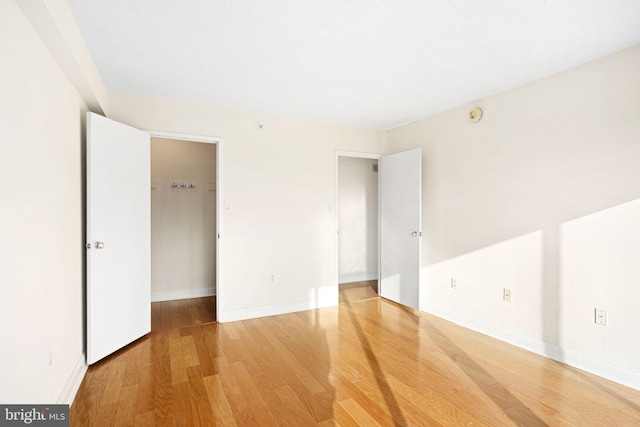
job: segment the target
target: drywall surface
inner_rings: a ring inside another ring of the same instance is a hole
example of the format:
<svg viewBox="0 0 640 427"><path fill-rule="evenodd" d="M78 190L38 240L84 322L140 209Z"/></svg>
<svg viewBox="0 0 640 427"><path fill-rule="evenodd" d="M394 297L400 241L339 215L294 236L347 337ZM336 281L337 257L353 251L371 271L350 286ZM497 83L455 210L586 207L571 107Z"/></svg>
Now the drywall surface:
<svg viewBox="0 0 640 427"><path fill-rule="evenodd" d="M156 138L151 138L151 285L152 301L195 297L215 293L216 263L216 229L216 144L211 144ZM181 184L193 184L194 188L181 187ZM173 184L179 185L174 189Z"/></svg>
<svg viewBox="0 0 640 427"><path fill-rule="evenodd" d="M339 283L345 283L369 280L376 280L378 276L378 172L373 170L373 166L379 164L377 159L346 157L340 156L338 160L338 197L339 247Z"/></svg>
<svg viewBox="0 0 640 427"><path fill-rule="evenodd" d="M105 115L108 109L108 93L90 53L80 32L68 3L64 1L50 1L16 0L17 4L56 62L91 111Z"/></svg>
<svg viewBox="0 0 640 427"><path fill-rule="evenodd" d="M129 94L111 93L109 101L111 118L138 128L218 137L222 138L218 189L225 204L229 206L220 219L220 278L216 288L220 320L227 321L336 304L338 300L336 255L335 172L335 150L385 153L387 132L249 113Z"/></svg>
<svg viewBox="0 0 640 427"><path fill-rule="evenodd" d="M420 288L422 309L627 384L640 389L640 341L636 339L640 316L640 227L640 119L640 45L593 62L390 132L390 152L423 147L423 281ZM467 112L476 105L485 111L481 121L474 124L467 119ZM608 326L595 325L594 308L607 309ZM512 302L502 301L503 288L512 289ZM457 290L451 289L451 278L457 281Z"/></svg>
<svg viewBox="0 0 640 427"><path fill-rule="evenodd" d="M0 201L0 280L2 292L0 299L0 322L2 329L0 351L0 403L70 403L84 373L83 284L84 235L83 228L83 118L87 107L14 2L0 2L0 55L2 59L0 70L0 178Z"/></svg>

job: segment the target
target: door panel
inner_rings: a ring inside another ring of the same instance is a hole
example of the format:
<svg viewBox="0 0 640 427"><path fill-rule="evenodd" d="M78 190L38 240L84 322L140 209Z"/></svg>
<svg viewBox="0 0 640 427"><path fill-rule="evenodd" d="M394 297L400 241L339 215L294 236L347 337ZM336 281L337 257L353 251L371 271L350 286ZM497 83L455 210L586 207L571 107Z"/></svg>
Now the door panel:
<svg viewBox="0 0 640 427"><path fill-rule="evenodd" d="M149 332L151 327L150 312L150 144L148 134L139 130L111 120L93 113L87 113L87 346L87 363L92 364Z"/></svg>
<svg viewBox="0 0 640 427"><path fill-rule="evenodd" d="M381 265L381 273L380 296L415 309L419 309L421 215L421 169L422 155L421 148L381 157L379 172L380 179Z"/></svg>

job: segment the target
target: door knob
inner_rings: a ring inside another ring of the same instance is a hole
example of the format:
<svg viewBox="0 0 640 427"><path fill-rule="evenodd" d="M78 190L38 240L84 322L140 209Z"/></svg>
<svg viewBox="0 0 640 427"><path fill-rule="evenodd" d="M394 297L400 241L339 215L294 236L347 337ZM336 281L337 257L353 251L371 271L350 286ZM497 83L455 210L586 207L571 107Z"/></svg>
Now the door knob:
<svg viewBox="0 0 640 427"><path fill-rule="evenodd" d="M415 231L411 233L412 238L413 237L416 237L421 236L421 232Z"/></svg>
<svg viewBox="0 0 640 427"><path fill-rule="evenodd" d="M95 247L96 245L96 249L103 249L104 247L104 242L97 241Z"/></svg>

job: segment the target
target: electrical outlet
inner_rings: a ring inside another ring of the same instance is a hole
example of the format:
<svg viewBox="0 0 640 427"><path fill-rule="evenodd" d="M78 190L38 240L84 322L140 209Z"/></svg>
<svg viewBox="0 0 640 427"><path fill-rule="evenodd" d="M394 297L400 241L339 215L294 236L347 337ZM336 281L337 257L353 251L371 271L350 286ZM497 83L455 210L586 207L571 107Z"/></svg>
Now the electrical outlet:
<svg viewBox="0 0 640 427"><path fill-rule="evenodd" d="M450 285L451 289L456 290L458 289L457 281L456 278L452 277L450 283Z"/></svg>
<svg viewBox="0 0 640 427"><path fill-rule="evenodd" d="M276 281L276 277L274 273L270 273L269 276L269 280L271 283L275 283Z"/></svg>
<svg viewBox="0 0 640 427"><path fill-rule="evenodd" d="M595 323L599 325L602 325L606 326L607 324L607 314L606 310L595 308Z"/></svg>
<svg viewBox="0 0 640 427"><path fill-rule="evenodd" d="M503 291L503 300L509 302L511 301L511 290L506 288L504 288Z"/></svg>

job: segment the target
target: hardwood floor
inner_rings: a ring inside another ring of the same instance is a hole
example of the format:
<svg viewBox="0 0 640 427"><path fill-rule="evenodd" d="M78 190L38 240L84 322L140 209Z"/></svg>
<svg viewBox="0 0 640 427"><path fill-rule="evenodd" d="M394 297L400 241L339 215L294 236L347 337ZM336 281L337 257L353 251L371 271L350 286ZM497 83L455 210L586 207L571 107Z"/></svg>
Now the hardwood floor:
<svg viewBox="0 0 640 427"><path fill-rule="evenodd" d="M215 322L216 320L216 296L151 303L151 309L152 331L186 327Z"/></svg>
<svg viewBox="0 0 640 427"><path fill-rule="evenodd" d="M339 303L350 303L378 297L377 288L377 280L365 281L342 284L339 285Z"/></svg>
<svg viewBox="0 0 640 427"><path fill-rule="evenodd" d="M340 303L349 303L367 300L373 298L378 298L378 280L370 280L364 282L342 283L338 286L339 292Z"/></svg>
<svg viewBox="0 0 640 427"><path fill-rule="evenodd" d="M148 426L216 425L231 426L449 426L462 425L485 426L627 426L640 425L640 392L566 366L423 313L413 312L379 297L358 302L346 302L336 307L229 323L171 327L164 314L156 314L155 327L150 334L89 369L71 409L71 426L125 425Z"/></svg>

